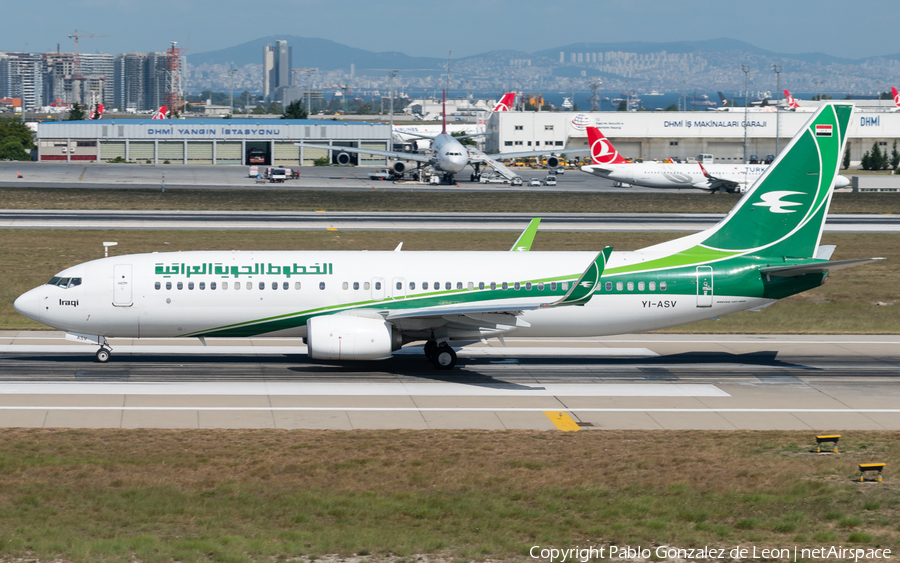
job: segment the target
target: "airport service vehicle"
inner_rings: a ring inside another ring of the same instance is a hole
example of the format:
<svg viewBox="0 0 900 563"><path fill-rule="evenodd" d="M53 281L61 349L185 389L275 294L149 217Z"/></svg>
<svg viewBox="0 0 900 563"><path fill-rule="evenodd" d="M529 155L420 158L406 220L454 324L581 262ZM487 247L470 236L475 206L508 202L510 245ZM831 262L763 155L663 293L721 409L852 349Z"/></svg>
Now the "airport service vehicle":
<svg viewBox="0 0 900 563"><path fill-rule="evenodd" d="M511 181L496 175L482 174L480 176L479 182L483 184L493 183L506 184Z"/></svg>
<svg viewBox="0 0 900 563"><path fill-rule="evenodd" d="M764 164L706 164L713 161L712 155L704 154L698 155L696 163L630 163L621 156L609 140L595 127L586 127L593 164L580 167L582 171L614 181L617 186L637 186L666 189L681 189L692 188L714 192L744 193L765 173L769 166ZM849 179L838 174L835 178L837 188L849 186Z"/></svg>
<svg viewBox="0 0 900 563"><path fill-rule="evenodd" d="M557 184L557 180L555 176L550 175L545 178L544 182L543 182L545 186L556 186Z"/></svg>
<svg viewBox="0 0 900 563"><path fill-rule="evenodd" d="M265 150L253 148L248 151L248 164L265 164Z"/></svg>
<svg viewBox="0 0 900 563"><path fill-rule="evenodd" d="M398 178L398 176L392 169L388 168L383 168L375 171L369 172L368 177L372 180L394 180Z"/></svg>
<svg viewBox="0 0 900 563"><path fill-rule="evenodd" d="M195 338L271 336L305 338L309 357L315 360L381 360L408 342L425 342L424 352L437 368L450 369L457 361L452 344L511 335L524 338L601 336L655 330L767 306L782 298L820 286L832 271L879 259L829 261L834 246L819 246L853 108L847 103L826 103L815 113L753 187L721 222L704 231L635 251L613 252L611 247L589 252L530 252L538 220L533 221L509 251L311 251L190 251L113 256L68 267L14 301L16 312L69 334L69 338L98 345L97 361L110 360L109 337L182 337Z"/></svg>
<svg viewBox="0 0 900 563"><path fill-rule="evenodd" d="M515 176L509 183L513 186L521 186L523 185L523 181L521 177L519 176Z"/></svg>
<svg viewBox="0 0 900 563"><path fill-rule="evenodd" d="M531 178L529 182L529 186L535 186L539 187L542 185L540 180L537 178Z"/></svg>

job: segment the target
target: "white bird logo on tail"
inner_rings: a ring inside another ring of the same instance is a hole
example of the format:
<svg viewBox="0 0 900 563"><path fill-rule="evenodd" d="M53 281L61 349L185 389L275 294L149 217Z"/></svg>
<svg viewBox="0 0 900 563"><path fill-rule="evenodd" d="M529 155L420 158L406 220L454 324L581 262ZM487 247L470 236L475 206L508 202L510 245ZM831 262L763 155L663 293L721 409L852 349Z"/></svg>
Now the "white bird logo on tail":
<svg viewBox="0 0 900 563"><path fill-rule="evenodd" d="M802 203L786 201L782 201L781 198L791 195L798 194L802 195L803 192L789 191L773 191L764 194L760 197L762 201L752 204L755 206L760 206L769 207L769 211L773 213L793 213L797 210L789 209L785 209L786 206L794 206L803 205Z"/></svg>

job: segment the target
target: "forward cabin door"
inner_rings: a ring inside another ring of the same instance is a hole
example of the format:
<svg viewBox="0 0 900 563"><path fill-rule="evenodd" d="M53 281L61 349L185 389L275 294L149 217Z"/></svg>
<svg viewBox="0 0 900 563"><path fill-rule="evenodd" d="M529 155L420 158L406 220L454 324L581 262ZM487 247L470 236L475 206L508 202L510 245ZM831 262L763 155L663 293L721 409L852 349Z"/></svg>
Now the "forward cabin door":
<svg viewBox="0 0 900 563"><path fill-rule="evenodd" d="M113 305L119 307L127 307L131 306L133 302L132 297L132 265L128 264L119 264L114 266L114 294Z"/></svg>
<svg viewBox="0 0 900 563"><path fill-rule="evenodd" d="M696 270L697 280L697 307L713 307L713 302L714 291L713 284L713 269L709 266L698 266Z"/></svg>

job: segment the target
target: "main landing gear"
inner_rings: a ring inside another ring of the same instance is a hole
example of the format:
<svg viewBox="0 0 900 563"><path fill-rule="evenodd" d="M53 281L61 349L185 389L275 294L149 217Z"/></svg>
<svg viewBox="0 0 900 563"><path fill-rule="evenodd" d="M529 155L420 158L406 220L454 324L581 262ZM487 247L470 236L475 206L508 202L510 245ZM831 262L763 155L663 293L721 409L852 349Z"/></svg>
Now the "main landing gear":
<svg viewBox="0 0 900 563"><path fill-rule="evenodd" d="M97 362L102 363L106 363L110 360L111 354L111 350L104 346L99 349L96 353L95 357Z"/></svg>
<svg viewBox="0 0 900 563"><path fill-rule="evenodd" d="M438 344L432 340L427 342L424 347L424 351L426 356L434 365L438 369L448 370L454 368L457 362L457 356L454 350L446 343Z"/></svg>

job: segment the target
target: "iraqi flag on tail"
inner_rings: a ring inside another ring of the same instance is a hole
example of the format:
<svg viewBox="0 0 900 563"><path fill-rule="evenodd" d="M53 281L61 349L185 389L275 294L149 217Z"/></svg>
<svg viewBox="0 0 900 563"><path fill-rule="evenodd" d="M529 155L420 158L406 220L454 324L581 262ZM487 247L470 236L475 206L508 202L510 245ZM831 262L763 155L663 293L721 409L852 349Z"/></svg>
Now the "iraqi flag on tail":
<svg viewBox="0 0 900 563"><path fill-rule="evenodd" d="M817 124L815 127L815 135L818 137L832 137L833 133L833 126L829 124Z"/></svg>

